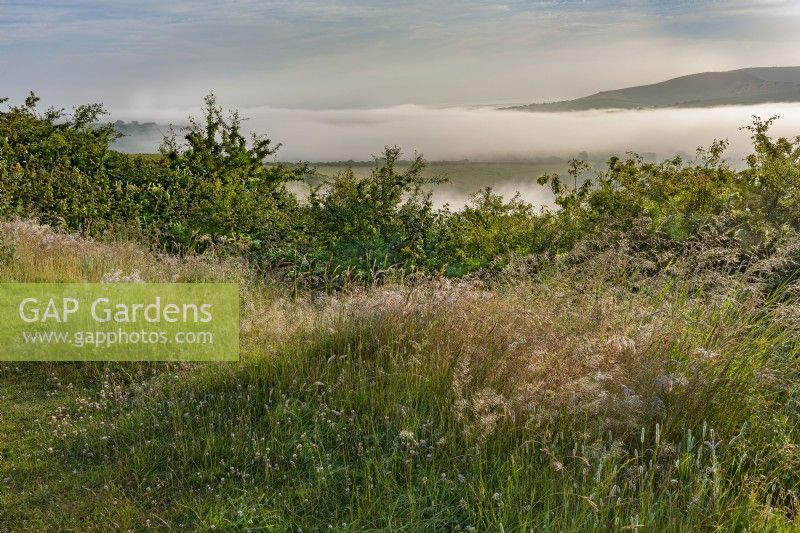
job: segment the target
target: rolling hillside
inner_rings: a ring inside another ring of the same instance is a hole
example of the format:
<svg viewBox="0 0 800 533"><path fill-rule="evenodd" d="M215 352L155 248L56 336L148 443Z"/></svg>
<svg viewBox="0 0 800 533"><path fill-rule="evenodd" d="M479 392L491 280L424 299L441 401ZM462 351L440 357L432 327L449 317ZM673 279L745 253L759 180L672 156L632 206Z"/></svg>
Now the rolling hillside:
<svg viewBox="0 0 800 533"><path fill-rule="evenodd" d="M601 92L577 99L557 102L531 104L507 108L528 111L576 111L594 109L625 109L683 107L711 107L725 105L746 105L770 102L800 102L800 67L760 67L721 72L707 72L678 77L658 83Z"/></svg>

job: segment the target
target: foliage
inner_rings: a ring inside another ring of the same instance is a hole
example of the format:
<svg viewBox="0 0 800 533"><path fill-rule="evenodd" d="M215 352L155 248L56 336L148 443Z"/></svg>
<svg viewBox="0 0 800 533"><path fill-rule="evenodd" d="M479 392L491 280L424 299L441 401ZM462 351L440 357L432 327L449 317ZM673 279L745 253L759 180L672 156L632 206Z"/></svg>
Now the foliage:
<svg viewBox="0 0 800 533"><path fill-rule="evenodd" d="M0 429L4 435L0 465L0 530L144 530L149 528L202 530L483 531L796 531L800 483L800 351L797 283L784 289L785 301L768 295L745 273L690 275L691 259L653 277L634 274L641 254L623 249L598 254L576 265L563 258L532 276L510 272L490 291L482 282L442 279L405 286L391 284L324 297L292 296L285 287L256 279L231 258L158 256L130 243L101 243L22 221L0 224L0 235L14 234L18 251L10 263L0 263L0 281L96 281L121 272L153 283L174 280L237 281L241 284L242 361L233 363L0 363Z"/></svg>
<svg viewBox="0 0 800 533"><path fill-rule="evenodd" d="M112 126L94 127L98 118L105 113L100 105L79 106L68 116L63 110L49 109L41 113L35 108L39 99L32 92L21 106L14 106L0 114L0 182L2 186L0 197L0 208L6 214L22 214L37 217L50 224L63 225L72 229L90 229L95 222L102 224L113 217L109 196L111 185L105 173L106 164L112 156L108 146L116 135Z"/></svg>
<svg viewBox="0 0 800 533"><path fill-rule="evenodd" d="M456 212L445 211L439 215L439 221L430 246L430 265L435 268L444 268L448 275L459 276L483 269L503 269L513 258L541 252L547 248L554 229L552 214L545 210L539 213L517 195L507 201L487 187L473 196L470 204Z"/></svg>
<svg viewBox="0 0 800 533"><path fill-rule="evenodd" d="M569 175L574 179L572 187L565 186L558 176L543 176L538 182L550 185L560 209L554 214L556 229L551 251L562 252L612 230L628 236L639 221L646 220L649 226L636 236L639 246L650 251L653 257L667 250L685 249L692 246L710 226L741 245L740 255L733 268L743 268L754 259L763 256L800 229L800 205L797 194L800 189L800 137L791 140L786 138L772 139L767 132L775 118L764 121L754 116L753 124L745 128L753 133L754 153L747 157L747 167L741 171L734 171L722 158L728 142L717 140L707 149L700 148L694 161L686 162L680 156L660 163L646 163L634 154L624 159L612 157L605 170L577 184L582 169L573 165ZM800 266L798 255L792 268Z"/></svg>
<svg viewBox="0 0 800 533"><path fill-rule="evenodd" d="M109 243L26 221L0 222L0 280L79 282L129 278L150 281L239 281L242 286L242 362L235 364L0 364L0 431L7 436L0 451L0 529L166 529L369 530L794 530L800 507L800 368L798 274L800 259L800 139L769 137L770 120L753 119L753 153L741 172L725 164L725 140L698 151L696 159L647 163L635 155L613 159L597 174L575 160L566 176L548 175L539 180L555 193L555 208L540 208L483 189L464 210L433 209L421 156L405 172L398 171L399 148L389 148L366 179L345 171L314 190L305 204L288 194L285 184L306 170L262 164L278 148L263 136L245 140L237 114L225 119L213 96L207 98L203 122L192 122L182 145L171 135L158 159L129 156L107 149L114 132L98 123L102 107L39 113L33 94L23 105L0 112L0 209L5 217L23 216L95 237L129 232L153 247L211 254L185 257L157 254L133 243ZM316 297L282 283L285 271L316 286L380 280L383 285ZM457 275L485 273L489 282L431 276L393 285L392 272ZM254 277L250 260L276 267Z"/></svg>
<svg viewBox="0 0 800 533"><path fill-rule="evenodd" d="M203 125L193 120L185 136L187 146L180 144L174 134L165 140L162 159L130 156L109 150L109 145L116 135L112 125L98 125L97 121L104 111L100 105L79 106L70 117L59 111L36 112L37 97L31 95L24 104L0 113L0 192L0 206L6 215L32 216L45 222L92 235L131 230L159 246L178 251L201 251L216 243L242 251L263 247L263 243L285 242L290 239L297 200L284 189L285 182L303 176L306 167L264 166L263 159L278 150L266 139L255 135L250 146L240 134L240 121L236 113L226 120L212 95L207 97Z"/></svg>
<svg viewBox="0 0 800 533"><path fill-rule="evenodd" d="M613 231L632 239L631 228L637 227L636 246L649 251L656 262L661 253L692 246L709 226L743 245L731 268L744 268L754 258L765 256L800 227L800 139L770 138L769 129L775 119L755 118L749 127L754 145L745 170L733 170L724 158L727 141L716 140L689 162L678 156L659 163L646 162L634 154L611 158L604 169L594 172L584 160L573 161L566 176L544 175L537 181L550 187L556 198L554 207L538 209L517 197L506 200L487 189L476 194L469 205L459 210L433 209L430 192L444 177L425 178L423 157L416 155L408 169L398 170L400 148L388 146L367 178L346 170L313 189L306 203L287 191L286 184L310 173L308 165L265 164L281 147L262 135L246 138L237 112L225 115L212 94L206 97L202 120L191 119L181 141L174 131L165 139L159 159L131 156L108 149L115 135L112 125L97 125L104 111L100 105L79 106L69 115L53 109L38 113L34 94L22 105L0 112L0 205L1 214L29 217L89 235L132 235L158 248L181 252L223 251L243 255L266 267L278 268L309 284L340 285L344 280L371 281L417 271L452 276L500 271L515 258L531 255L556 257ZM794 274L790 263L780 279Z"/></svg>
<svg viewBox="0 0 800 533"><path fill-rule="evenodd" d="M304 164L290 168L282 165L265 165L265 160L277 152L281 145L273 145L268 138L253 133L249 144L241 132L241 118L235 111L226 119L213 94L206 96L202 122L192 119L185 135L185 146L178 142L174 130L165 140L161 152L170 168L181 183L175 211L176 218L168 226L175 240L191 249L202 250L204 242L235 242L247 248L262 250L268 245L277 245L291 238L297 203L295 197L285 190L285 182L300 179L309 170Z"/></svg>
<svg viewBox="0 0 800 533"><path fill-rule="evenodd" d="M358 179L350 169L313 189L308 202L308 256L317 264L331 263L340 269L353 269L359 275L373 277L388 268L397 266L412 270L425 266L427 255L425 247L428 230L435 222L430 193L423 190L426 185L438 183L438 179L427 179L421 174L426 165L421 156L415 156L409 168L402 173L396 169L401 153L398 147L386 147L383 160L378 160L370 178Z"/></svg>

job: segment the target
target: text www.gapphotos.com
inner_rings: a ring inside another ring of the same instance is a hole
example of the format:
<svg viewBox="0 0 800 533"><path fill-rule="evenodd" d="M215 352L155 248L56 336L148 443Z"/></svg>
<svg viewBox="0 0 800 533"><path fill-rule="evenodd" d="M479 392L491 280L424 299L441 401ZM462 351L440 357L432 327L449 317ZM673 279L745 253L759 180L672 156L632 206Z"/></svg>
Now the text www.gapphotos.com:
<svg viewBox="0 0 800 533"><path fill-rule="evenodd" d="M214 337L212 332L180 331L172 334L162 331L119 331L90 331L68 332L51 331L43 332L22 332L24 344L61 344L79 347L89 346L96 347L109 347L124 344L214 344Z"/></svg>

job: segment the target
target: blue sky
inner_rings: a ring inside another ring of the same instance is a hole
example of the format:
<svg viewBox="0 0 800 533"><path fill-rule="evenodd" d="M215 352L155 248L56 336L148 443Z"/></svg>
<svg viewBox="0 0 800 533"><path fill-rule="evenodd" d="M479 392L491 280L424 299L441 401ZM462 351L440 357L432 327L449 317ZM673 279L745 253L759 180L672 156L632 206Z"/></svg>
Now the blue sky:
<svg viewBox="0 0 800 533"><path fill-rule="evenodd" d="M347 1L151 0L101 2L95 0L24 2L0 0L0 94L18 99L31 88L55 106L101 100L114 109L187 107L213 89L230 105L305 108L381 107L407 103L442 105L529 101L568 97L700 71L755 66L800 64L800 2L783 0L741 1L466 1Z"/></svg>

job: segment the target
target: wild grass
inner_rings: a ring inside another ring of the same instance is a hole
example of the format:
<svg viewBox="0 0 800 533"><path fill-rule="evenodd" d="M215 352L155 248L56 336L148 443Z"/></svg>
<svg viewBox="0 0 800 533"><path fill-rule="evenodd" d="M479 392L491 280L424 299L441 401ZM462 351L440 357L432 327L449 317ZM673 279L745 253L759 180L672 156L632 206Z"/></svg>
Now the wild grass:
<svg viewBox="0 0 800 533"><path fill-rule="evenodd" d="M673 261L659 274L638 275L643 259L619 246L575 263L567 260L536 269L523 261L493 281L425 279L324 295L300 294L253 275L243 263L206 256L179 258L153 255L131 244L94 242L20 221L2 224L1 281L151 281L238 280L242 282L242 360L238 363L191 364L131 363L1 364L0 372L0 530L140 530L149 529L484 531L596 530L605 531L795 530L800 478L800 380L796 286L772 290L756 281L753 271L781 261L777 253L745 272L712 275L696 270L701 261Z"/></svg>

